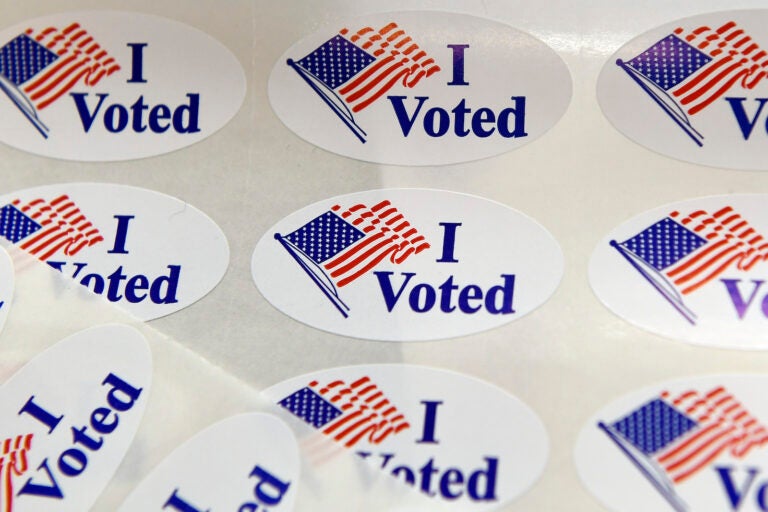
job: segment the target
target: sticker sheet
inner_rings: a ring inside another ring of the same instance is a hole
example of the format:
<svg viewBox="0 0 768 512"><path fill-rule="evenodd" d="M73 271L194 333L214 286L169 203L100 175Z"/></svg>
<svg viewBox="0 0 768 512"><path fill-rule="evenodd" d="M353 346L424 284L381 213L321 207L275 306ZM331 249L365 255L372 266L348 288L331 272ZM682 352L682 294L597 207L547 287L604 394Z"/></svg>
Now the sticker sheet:
<svg viewBox="0 0 768 512"><path fill-rule="evenodd" d="M576 511L762 512L768 508L763 458L768 410L763 388L768 369L768 172L765 143L768 109L768 7L759 0L616 1L404 0L378 1L214 0L17 2L0 0L0 512L436 511L483 512Z"/></svg>

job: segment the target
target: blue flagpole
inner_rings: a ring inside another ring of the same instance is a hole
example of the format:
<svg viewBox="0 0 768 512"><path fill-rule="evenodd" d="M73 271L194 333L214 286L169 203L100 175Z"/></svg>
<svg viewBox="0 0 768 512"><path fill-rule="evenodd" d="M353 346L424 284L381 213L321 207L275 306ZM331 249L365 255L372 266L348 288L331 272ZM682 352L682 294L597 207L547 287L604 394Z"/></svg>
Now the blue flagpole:
<svg viewBox="0 0 768 512"><path fill-rule="evenodd" d="M326 93L305 73L308 73L292 59L288 59L287 64L295 70L305 81L323 100L329 107L346 125L362 143L366 142L365 137L367 133L355 123L351 115L343 111L339 106L329 99Z"/></svg>
<svg viewBox="0 0 768 512"><path fill-rule="evenodd" d="M22 93L18 91L15 87L9 85L4 77L0 74L0 88L9 98L14 104L27 118L40 133L43 137L47 139L48 128L37 117L33 107L29 105Z"/></svg>
<svg viewBox="0 0 768 512"><path fill-rule="evenodd" d="M626 65L623 60L617 59L616 64L622 68L642 89L647 94L657 103L668 116L674 120L683 131L699 146L704 146L701 141L704 137L696 130L693 127L684 115L676 112L660 98L658 94L650 88L648 84L644 82L641 78L637 76L638 72Z"/></svg>
<svg viewBox="0 0 768 512"><path fill-rule="evenodd" d="M274 236L289 253L299 265L308 275L345 318L349 318L347 312L350 308L334 293L329 290L326 284L319 279L319 278L299 255L295 251L291 244L284 239L278 232Z"/></svg>
<svg viewBox="0 0 768 512"><path fill-rule="evenodd" d="M642 464L627 446L625 441L619 438L608 425L600 421L597 426L606 433L606 434L630 460L635 466L667 501L676 512L688 512L688 507L673 490L648 469L647 464Z"/></svg>
<svg viewBox="0 0 768 512"><path fill-rule="evenodd" d="M689 322L695 326L696 315L685 306L682 301L672 295L662 287L658 283L649 273L646 269L642 268L634 258L627 254L622 246L614 240L610 240L610 245L616 249L664 298Z"/></svg>

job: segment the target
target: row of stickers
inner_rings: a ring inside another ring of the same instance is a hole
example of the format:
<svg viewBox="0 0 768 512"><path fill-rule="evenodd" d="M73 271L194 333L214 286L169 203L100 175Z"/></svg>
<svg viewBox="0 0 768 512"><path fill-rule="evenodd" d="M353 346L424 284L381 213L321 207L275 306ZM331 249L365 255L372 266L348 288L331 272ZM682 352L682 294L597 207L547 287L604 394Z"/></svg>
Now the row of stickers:
<svg viewBox="0 0 768 512"><path fill-rule="evenodd" d="M324 469L336 457L359 457L386 478L418 495L425 504L417 510L489 511L498 509L529 490L546 470L549 448L547 431L530 407L500 388L466 375L404 363L334 368L296 377L267 388L260 395L274 405L273 411L239 414L215 423L174 450L136 485L119 510L125 512L291 511L302 490L300 474ZM768 377L755 375L719 375L668 382L634 392L605 407L587 421L576 442L575 463L583 482L603 504L618 512L677 511L766 511L765 446L768 441L768 407L760 392ZM0 412L5 440L0 435L0 509L4 512L80 512L89 509L107 485L130 447L152 395L152 357L146 340L138 330L123 324L105 324L78 332L52 346L23 367L0 388Z"/></svg>
<svg viewBox="0 0 768 512"><path fill-rule="evenodd" d="M551 48L530 35L491 20L444 12L400 12L365 16L324 28L296 43L277 61L269 77L268 94L275 113L294 133L317 146L348 157L385 164L432 165L466 162L507 152L543 135L565 113L571 97L571 79L565 64ZM246 78L238 60L222 45L202 32L174 21L135 13L102 11L65 13L30 20L0 32L0 88L6 95L0 103L0 141L29 152L56 158L93 161L127 160L166 153L200 141L221 128L236 114L246 94ZM605 66L598 82L598 99L607 118L629 138L662 154L704 165L765 171L767 118L762 112L768 99L765 83L768 39L763 32L768 10L718 12L684 19L653 29L624 45Z"/></svg>
<svg viewBox="0 0 768 512"><path fill-rule="evenodd" d="M476 333L511 322L542 305L556 290L564 271L563 255L555 239L531 218L502 204L470 195L430 189L382 189L336 197L307 206L278 222L257 243L251 261L253 281L266 299L284 313L315 328L356 338L402 342L451 338ZM597 296L619 316L650 331L690 343L727 348L768 349L765 321L768 314L768 291L763 264L768 257L768 208L765 195L745 194L694 199L657 208L626 221L600 241L589 264L589 280ZM52 185L28 189L0 197L0 241L30 254L141 319L149 320L173 313L201 299L220 282L229 264L229 248L224 234L208 216L178 199L145 189L111 184L84 183ZM9 312L13 293L13 272L9 260L0 258L0 320Z"/></svg>

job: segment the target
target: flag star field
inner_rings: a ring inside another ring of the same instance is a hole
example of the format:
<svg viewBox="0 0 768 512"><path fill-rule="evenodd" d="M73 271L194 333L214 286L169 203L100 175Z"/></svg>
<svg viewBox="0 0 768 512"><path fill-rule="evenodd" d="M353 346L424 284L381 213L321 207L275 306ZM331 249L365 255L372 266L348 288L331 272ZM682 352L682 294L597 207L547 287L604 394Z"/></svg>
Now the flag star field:
<svg viewBox="0 0 768 512"><path fill-rule="evenodd" d="M335 419L343 412L309 388L305 387L288 396L279 402L280 405L316 428L320 428Z"/></svg>
<svg viewBox="0 0 768 512"><path fill-rule="evenodd" d="M624 242L624 246L659 271L664 270L707 243L705 239L669 218L665 218Z"/></svg>
<svg viewBox="0 0 768 512"><path fill-rule="evenodd" d="M679 84L711 61L710 57L674 35L669 35L628 62L630 66L651 80L664 90L668 90Z"/></svg>
<svg viewBox="0 0 768 512"><path fill-rule="evenodd" d="M664 448L678 438L697 426L696 422L659 399L655 399L633 412L614 424L613 427L635 446L648 456Z"/></svg>
<svg viewBox="0 0 768 512"><path fill-rule="evenodd" d="M21 85L57 59L58 56L26 35L22 34L0 48L0 74L4 76L14 84Z"/></svg>

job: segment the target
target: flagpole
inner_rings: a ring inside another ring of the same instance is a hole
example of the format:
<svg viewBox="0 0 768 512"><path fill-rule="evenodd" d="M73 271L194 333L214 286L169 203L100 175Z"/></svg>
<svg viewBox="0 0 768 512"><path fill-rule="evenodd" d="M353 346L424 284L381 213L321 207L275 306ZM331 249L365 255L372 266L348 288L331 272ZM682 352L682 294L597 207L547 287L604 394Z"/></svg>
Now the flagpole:
<svg viewBox="0 0 768 512"><path fill-rule="evenodd" d="M366 142L364 137L368 134L357 125L351 115L347 116L338 105L331 101L323 90L319 88L317 84L312 79L306 75L306 71L292 59L287 59L287 64L295 70L324 101L331 109L347 126L362 143Z"/></svg>
<svg viewBox="0 0 768 512"><path fill-rule="evenodd" d="M617 59L616 64L622 68L664 111L668 116L672 118L698 146L704 146L700 139L704 138L690 123L687 119L681 119L681 115L673 111L670 106L663 102L655 92L641 79L637 76L637 72L629 66L621 59Z"/></svg>
<svg viewBox="0 0 768 512"><path fill-rule="evenodd" d="M289 253L299 265L308 275L345 318L349 318L347 312L350 308L337 296L329 291L327 286L319 278L295 252L292 246L277 232L274 236Z"/></svg>
<svg viewBox="0 0 768 512"><path fill-rule="evenodd" d="M605 432L608 436L656 489L668 502L675 512L688 512L687 506L674 491L658 479L646 466L642 464L626 445L624 441L617 436L610 427L603 422L599 420L598 427Z"/></svg>
<svg viewBox="0 0 768 512"><path fill-rule="evenodd" d="M47 132L49 131L47 127L37 117L33 107L27 104L26 99L15 87L9 86L8 81L4 76L0 75L0 87L14 104L27 118L40 133L44 138L48 138Z"/></svg>
<svg viewBox="0 0 768 512"><path fill-rule="evenodd" d="M673 297L668 291L664 289L653 279L649 273L636 262L633 258L629 256L621 245L614 240L610 240L610 245L616 249L657 291L689 322L693 325L695 325L696 315L685 306L682 302L682 300L678 301L677 297Z"/></svg>

